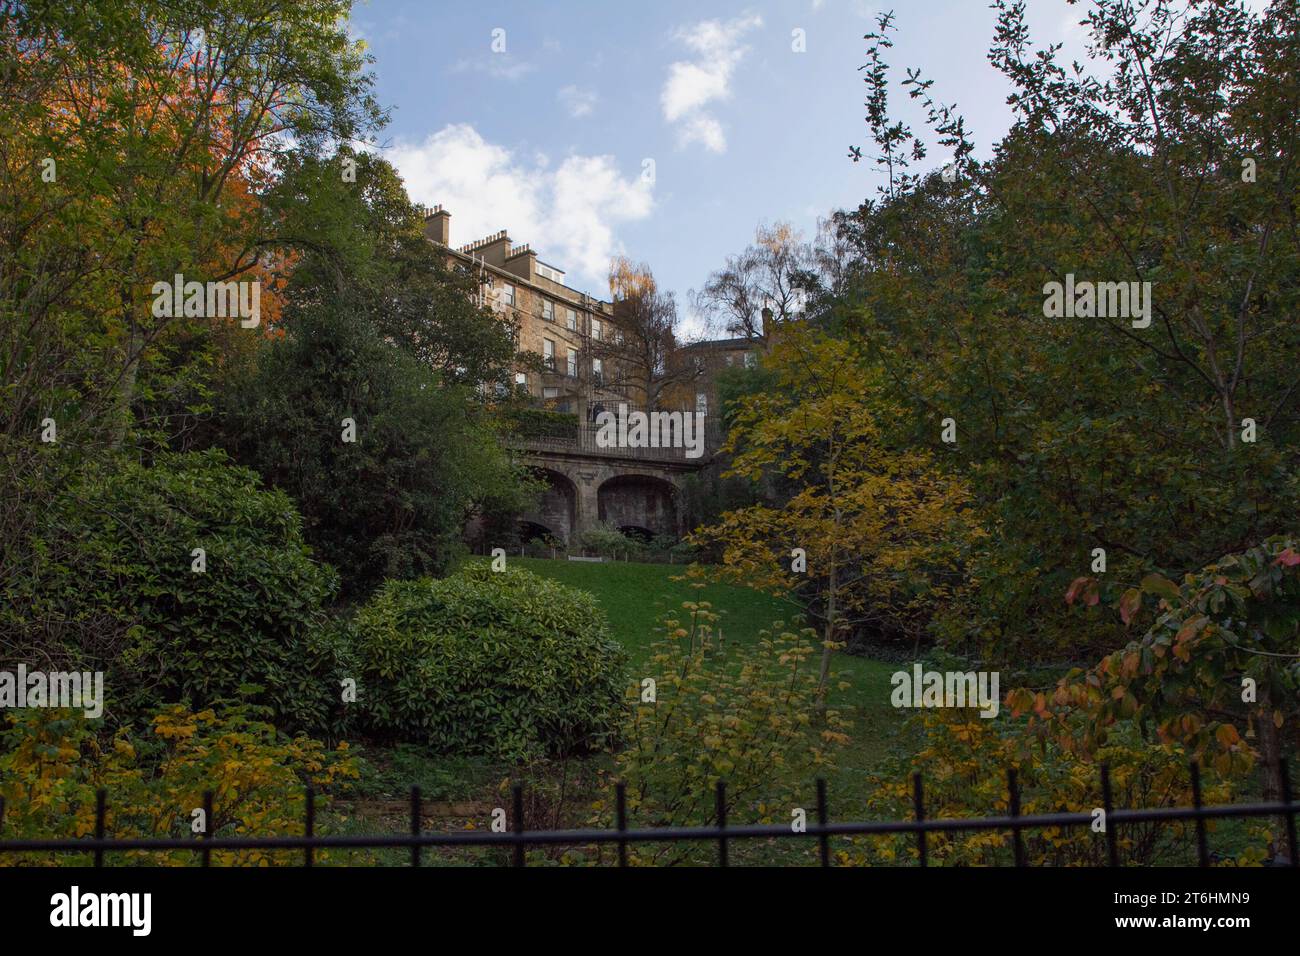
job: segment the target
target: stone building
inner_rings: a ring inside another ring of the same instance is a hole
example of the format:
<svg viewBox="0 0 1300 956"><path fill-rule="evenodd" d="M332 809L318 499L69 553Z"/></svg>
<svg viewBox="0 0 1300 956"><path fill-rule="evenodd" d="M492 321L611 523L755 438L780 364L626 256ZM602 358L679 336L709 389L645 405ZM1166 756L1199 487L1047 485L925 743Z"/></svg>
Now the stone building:
<svg viewBox="0 0 1300 956"><path fill-rule="evenodd" d="M704 427L704 456L692 457L681 447L609 447L598 440L597 412L644 408L647 386L637 383L634 369L645 364L632 358L632 335L622 349L624 332L615 322L613 304L568 286L562 269L543 261L529 245L515 245L506 230L457 246L451 245L451 213L439 205L424 211L424 233L454 264L478 274L483 304L509 314L517 330L517 350L534 358L514 369L515 382L541 406L577 415L570 433L527 436L512 443L548 486L536 510L520 517L525 533L570 542L601 524L645 537L683 533L680 499L683 479L705 466L718 444L717 427L711 421ZM677 349L664 364L692 372L660 397L660 406L713 413L717 406L711 383L703 384L707 371L743 359L742 341L704 343ZM678 367L677 362L699 363Z"/></svg>
<svg viewBox="0 0 1300 956"><path fill-rule="evenodd" d="M515 383L545 407L577 414L580 421L589 421L600 408L635 399L618 363L600 343L620 341L622 333L614 324L612 304L566 285L563 270L541 260L530 244L515 245L506 230L457 246L451 246L451 213L439 205L425 211L425 234L432 242L446 249L451 260L481 276L483 301L495 310L509 312L518 329L517 349L538 358L537 367L520 366L514 371Z"/></svg>
<svg viewBox="0 0 1300 956"><path fill-rule="evenodd" d="M670 363L674 366L687 366L690 374L679 375L682 384L670 388L665 397L676 407L691 408L712 417L721 414L716 378L722 370L735 366L752 367L756 365L761 346L759 339L737 338L707 340L683 344L671 356Z"/></svg>

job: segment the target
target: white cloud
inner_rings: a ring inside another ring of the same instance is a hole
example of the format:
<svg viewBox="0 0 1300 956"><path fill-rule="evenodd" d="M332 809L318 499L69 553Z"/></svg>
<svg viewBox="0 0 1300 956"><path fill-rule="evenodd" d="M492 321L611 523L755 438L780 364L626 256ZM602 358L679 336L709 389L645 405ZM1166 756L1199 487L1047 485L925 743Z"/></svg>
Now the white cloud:
<svg viewBox="0 0 1300 956"><path fill-rule="evenodd" d="M726 140L720 122L705 108L710 104L728 99L731 94L730 85L735 69L748 51L741 41L746 33L763 25L762 17L755 14L727 21L705 20L677 30L674 36L696 55L693 60L672 62L661 95L661 104L665 120L677 125L679 147L698 142L713 153L726 151Z"/></svg>
<svg viewBox="0 0 1300 956"><path fill-rule="evenodd" d="M603 295L610 258L625 251L614 230L619 224L645 219L653 208L653 189L638 173L624 178L612 156L569 156L553 167L539 155L523 159L504 146L488 142L470 124L446 125L420 144L399 143L386 153L401 174L413 202L443 205L451 214L452 244L458 246L505 228L515 243L530 243L542 259L570 272L580 287Z"/></svg>
<svg viewBox="0 0 1300 956"><path fill-rule="evenodd" d="M595 91L578 87L570 85L558 90L557 97L573 118L585 117L591 113L598 100L598 96Z"/></svg>
<svg viewBox="0 0 1300 956"><path fill-rule="evenodd" d="M719 121L707 113L695 113L686 117L678 128L678 142L683 146L698 142L711 152L720 153L725 152L726 148L725 134Z"/></svg>

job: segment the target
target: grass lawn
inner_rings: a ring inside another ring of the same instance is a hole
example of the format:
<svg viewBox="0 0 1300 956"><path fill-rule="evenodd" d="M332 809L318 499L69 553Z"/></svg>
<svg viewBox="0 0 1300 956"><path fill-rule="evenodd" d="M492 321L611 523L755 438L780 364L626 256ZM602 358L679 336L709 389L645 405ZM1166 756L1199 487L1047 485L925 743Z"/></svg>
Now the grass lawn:
<svg viewBox="0 0 1300 956"><path fill-rule="evenodd" d="M588 562L510 557L509 563L593 594L607 614L613 636L628 650L632 672L647 659L660 616L687 601L708 601L722 617L720 625L727 641L756 640L759 631L781 620L789 626L802 623L792 605L747 588L713 583L699 589L688 582L671 580L684 572L682 566L625 562ZM864 777L889 751L908 749L900 732L904 717L911 712L894 709L889 702L890 676L898 666L862 657L839 654L831 669L851 685L846 691L832 690L829 701L852 721L852 743L841 754L839 771L829 783L830 797L839 814L860 806L865 796L861 784Z"/></svg>

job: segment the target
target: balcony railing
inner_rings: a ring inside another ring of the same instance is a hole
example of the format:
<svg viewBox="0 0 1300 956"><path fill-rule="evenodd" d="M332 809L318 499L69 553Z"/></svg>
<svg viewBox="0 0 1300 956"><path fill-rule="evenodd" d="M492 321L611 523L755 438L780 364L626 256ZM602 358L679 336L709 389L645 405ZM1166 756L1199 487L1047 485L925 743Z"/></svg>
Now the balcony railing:
<svg viewBox="0 0 1300 956"><path fill-rule="evenodd" d="M706 423L701 431L693 431L691 436L695 447L659 447L620 445L616 442L612 447L601 442L601 427L591 423L580 423L568 434L539 437L516 438L511 441L512 446L528 451L579 454L615 458L703 464L712 456L722 442L717 424ZM684 433L673 430L671 437L679 445L684 445Z"/></svg>

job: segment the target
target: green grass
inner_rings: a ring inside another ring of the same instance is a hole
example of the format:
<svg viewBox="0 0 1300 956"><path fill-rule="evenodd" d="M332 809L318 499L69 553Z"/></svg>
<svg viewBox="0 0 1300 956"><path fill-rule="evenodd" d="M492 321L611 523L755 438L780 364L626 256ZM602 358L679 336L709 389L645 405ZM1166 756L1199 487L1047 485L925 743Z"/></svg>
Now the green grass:
<svg viewBox="0 0 1300 956"><path fill-rule="evenodd" d="M688 582L671 580L684 572L681 566L624 562L588 562L510 557L510 563L556 581L591 593L606 613L613 636L628 650L632 673L648 659L650 646L660 636L656 630L663 613L678 609L685 601L708 601L721 617L720 627L726 641L755 641L760 631L781 620L788 626L804 626L803 618L791 604L747 588L721 584L694 587ZM840 812L860 806L864 797L862 780L888 752L908 749L908 742L900 733L903 720L910 712L897 710L890 705L890 676L898 666L862 657L838 654L831 669L850 685L847 690L833 689L828 701L850 719L852 743L840 756L838 773L828 782Z"/></svg>
<svg viewBox="0 0 1300 956"><path fill-rule="evenodd" d="M791 624L798 622L797 609L790 604L746 588L717 584L697 588L688 582L671 580L684 572L683 566L616 562L601 563L512 557L509 563L555 581L592 593L608 616L612 635L627 649L633 668L643 665L650 655L650 647L659 636L655 631L664 613L679 611L684 601L707 601L721 617L720 625L724 639L751 639L778 620Z"/></svg>

